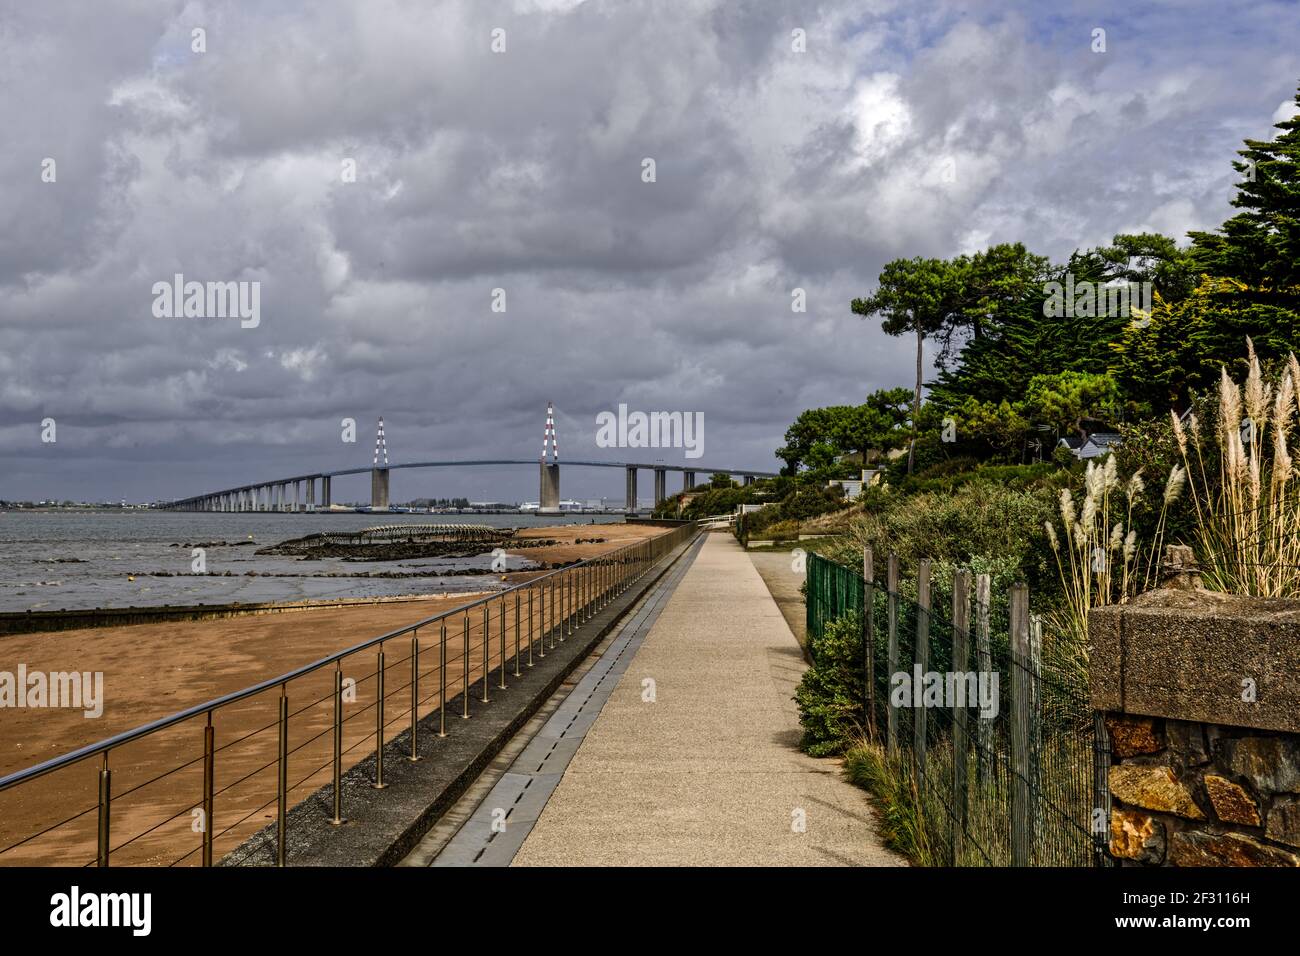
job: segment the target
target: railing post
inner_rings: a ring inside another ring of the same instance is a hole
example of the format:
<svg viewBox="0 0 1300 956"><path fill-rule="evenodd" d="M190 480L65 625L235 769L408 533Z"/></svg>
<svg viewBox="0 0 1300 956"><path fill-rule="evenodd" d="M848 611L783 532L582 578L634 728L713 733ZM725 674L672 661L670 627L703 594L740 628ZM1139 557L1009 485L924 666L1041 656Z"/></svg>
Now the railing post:
<svg viewBox="0 0 1300 956"><path fill-rule="evenodd" d="M521 677L521 629L522 623L521 616L521 597L520 592L516 590L515 595L515 659L514 676Z"/></svg>
<svg viewBox="0 0 1300 956"><path fill-rule="evenodd" d="M410 731L410 753L408 758L409 762L417 762L421 759L418 754L419 661L418 627L412 634L411 651L411 708Z"/></svg>
<svg viewBox="0 0 1300 956"><path fill-rule="evenodd" d="M208 711L204 733L203 790L203 819L202 867L212 867L213 845L214 783L215 731L212 722L212 712Z"/></svg>
<svg viewBox="0 0 1300 956"><path fill-rule="evenodd" d="M1032 855L1030 824L1031 815L1029 785L1029 712L1031 695L1027 670L1030 664L1028 597L1027 587L1022 583L1012 586L1010 597L1011 691L1012 702L1011 737L1011 866L1029 866Z"/></svg>
<svg viewBox="0 0 1300 956"><path fill-rule="evenodd" d="M470 635L469 614L467 610L463 619L463 652L462 656L463 666L462 694L463 706L462 719L469 719L470 673L469 657L470 653Z"/></svg>
<svg viewBox="0 0 1300 956"><path fill-rule="evenodd" d="M447 737L445 719L446 715L447 673L447 655L446 651L447 637L447 626L444 618L440 626L439 698L439 728L438 737L443 738Z"/></svg>
<svg viewBox="0 0 1300 956"><path fill-rule="evenodd" d="M337 826L345 822L341 816L342 737L343 733L343 677L340 660L336 664L334 687L333 775L333 817L330 822Z"/></svg>
<svg viewBox="0 0 1300 956"><path fill-rule="evenodd" d="M485 603L483 607L482 623L483 633L482 643L483 653L482 695L481 700L484 704L490 702L488 691L490 656L490 617L489 604Z"/></svg>
<svg viewBox="0 0 1300 956"><path fill-rule="evenodd" d="M111 813L111 771L108 765L108 752L105 751L99 777L98 828L97 840L98 844L97 865L101 867L108 867L110 855Z"/></svg>
<svg viewBox="0 0 1300 956"><path fill-rule="evenodd" d="M930 592L930 579L931 563L928 558L922 558L918 565L916 641L914 660L923 676L928 670L929 658ZM925 706L913 707L914 735L914 756L918 770L921 775L925 774L928 739L927 734L928 714Z"/></svg>
<svg viewBox="0 0 1300 956"><path fill-rule="evenodd" d="M533 604L533 599L534 589L529 587L527 596L528 618L528 656L527 667L534 667L533 656L533 646L535 638L535 622Z"/></svg>
<svg viewBox="0 0 1300 956"><path fill-rule="evenodd" d="M372 785L374 789L383 789L387 786L383 781L383 769L385 690L385 657L382 643L377 655L376 706L376 776Z"/></svg>
<svg viewBox="0 0 1300 956"><path fill-rule="evenodd" d="M498 602L500 606L499 646L499 676L498 689L506 689L507 685L505 680L506 674L507 641L506 628L506 602L504 597Z"/></svg>
<svg viewBox="0 0 1300 956"><path fill-rule="evenodd" d="M287 804L288 726L289 712L286 685L281 685L282 692L279 701L279 722L277 793L277 866L282 867L286 866L287 846Z"/></svg>
<svg viewBox="0 0 1300 956"><path fill-rule="evenodd" d="M552 607L552 615L554 615L554 578L544 583L539 590L540 622L540 631L538 645L538 659L544 659L546 655L547 613L548 604L547 599L547 591L549 585L552 599L550 603Z"/></svg>
<svg viewBox="0 0 1300 956"><path fill-rule="evenodd" d="M952 743L953 759L952 798L952 866L959 866L963 855L967 813L967 773L969 750L968 707L971 702L965 698L965 693L970 687L964 676L969 669L970 576L967 570L958 570L954 575L952 593L952 658L952 669L955 675L954 687L961 689L959 698L954 702Z"/></svg>
<svg viewBox="0 0 1300 956"><path fill-rule="evenodd" d="M572 619L574 611L574 598L575 570L571 568L567 571L563 572L564 576L560 584L561 595L560 600L561 625L559 629L559 637L562 642L572 631ZM554 634L551 647L555 646Z"/></svg>

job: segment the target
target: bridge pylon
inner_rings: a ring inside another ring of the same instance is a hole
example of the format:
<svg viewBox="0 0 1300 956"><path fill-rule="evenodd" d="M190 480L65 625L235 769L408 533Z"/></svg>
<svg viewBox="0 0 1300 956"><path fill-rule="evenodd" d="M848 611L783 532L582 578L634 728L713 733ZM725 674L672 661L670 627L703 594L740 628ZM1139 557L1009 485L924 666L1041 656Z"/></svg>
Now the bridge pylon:
<svg viewBox="0 0 1300 956"><path fill-rule="evenodd" d="M375 510L386 510L389 506L389 471L383 420L382 415L378 421L377 436L371 476L371 508ZM379 467L381 456L383 460L383 467Z"/></svg>
<svg viewBox="0 0 1300 956"><path fill-rule="evenodd" d="M558 445L555 432L553 402L548 402L547 413L540 467L539 511L543 513L555 513L560 511L560 474L558 458ZM553 457L553 461L548 463L548 451Z"/></svg>

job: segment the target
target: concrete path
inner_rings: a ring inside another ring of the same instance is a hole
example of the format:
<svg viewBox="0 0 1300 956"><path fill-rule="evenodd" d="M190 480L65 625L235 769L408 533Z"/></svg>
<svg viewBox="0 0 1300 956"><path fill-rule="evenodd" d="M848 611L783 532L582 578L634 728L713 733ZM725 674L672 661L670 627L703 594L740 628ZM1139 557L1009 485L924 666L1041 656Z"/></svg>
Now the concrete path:
<svg viewBox="0 0 1300 956"><path fill-rule="evenodd" d="M518 865L904 865L901 858L880 846L866 794L842 779L838 762L805 757L797 749L800 733L792 694L805 666L797 642L748 556L729 535L712 534L661 609L512 860Z"/></svg>
<svg viewBox="0 0 1300 956"><path fill-rule="evenodd" d="M803 595L800 589L806 577L806 571L793 569L795 555L792 550L774 551L751 551L747 552L749 558L762 578L798 643L806 649L806 607Z"/></svg>

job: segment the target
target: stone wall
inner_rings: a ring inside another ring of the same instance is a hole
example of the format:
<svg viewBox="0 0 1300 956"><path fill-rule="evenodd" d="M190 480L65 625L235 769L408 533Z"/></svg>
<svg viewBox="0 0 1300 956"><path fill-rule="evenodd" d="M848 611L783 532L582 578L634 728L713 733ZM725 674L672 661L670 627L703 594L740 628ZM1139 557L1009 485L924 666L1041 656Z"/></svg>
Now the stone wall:
<svg viewBox="0 0 1300 956"><path fill-rule="evenodd" d="M1110 850L1113 857L1134 864L1178 866L1300 866L1300 735L1259 731L1216 724L1110 713L1105 717L1113 754L1108 776L1112 801Z"/></svg>
<svg viewBox="0 0 1300 956"><path fill-rule="evenodd" d="M1130 604L1093 610L1089 618L1093 706L1104 714L1111 750L1108 780L1111 799L1110 846L1112 856L1131 866L1300 866L1300 601L1250 598L1208 592L1187 583L1141 595Z"/></svg>

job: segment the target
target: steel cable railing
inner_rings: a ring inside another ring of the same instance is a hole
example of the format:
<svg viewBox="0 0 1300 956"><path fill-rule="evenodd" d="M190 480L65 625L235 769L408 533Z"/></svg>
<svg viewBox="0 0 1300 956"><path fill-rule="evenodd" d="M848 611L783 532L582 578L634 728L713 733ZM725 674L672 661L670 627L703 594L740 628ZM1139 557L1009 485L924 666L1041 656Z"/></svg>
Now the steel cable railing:
<svg viewBox="0 0 1300 956"><path fill-rule="evenodd" d="M480 703L490 703L493 672L497 689L506 689L508 677L520 678L679 546L700 532L691 522L673 528L667 533L544 573L506 589L341 650L289 672L170 715L1 778L0 795L98 756L98 802L74 815L20 837L0 850L0 865L8 852L28 847L97 811L95 856L88 865L108 866L111 855L127 847L146 847L148 838L189 811L202 819L199 843L168 865L176 865L199 853L202 866L212 866L216 841L234 835L259 813L276 806L275 845L277 863L284 865L289 797L332 766L333 821L342 822L341 789L344 757L369 744L375 759L373 787L384 788L384 752L409 721L409 760L417 760L421 720L435 714L434 737L447 737L447 703L461 696L460 719L470 719L470 694ZM168 767L154 767L153 775L114 795L110 756L130 744L154 740L162 732L199 718L204 719L201 754ZM149 825L123 842L112 846L114 806L141 790L198 765L202 767L200 801ZM217 798L227 806L249 806L232 791L275 767L277 771L276 795L218 831L215 821ZM215 718L249 719L241 705L276 693L279 717L217 746ZM289 759L331 736L333 753L328 761L290 787L288 773ZM264 733L278 730L274 756L219 787L216 780L217 756L246 765L250 755L269 748ZM311 694L309 703L290 709L290 693L305 677L326 675L333 669L333 691ZM365 687L373 699L360 706L344 707L344 666L351 670L367 650L376 655L366 672L347 679L353 705L357 689ZM374 728L345 746L344 727L374 709ZM401 638L411 642L403 655L388 661L385 648ZM321 730L317 708L333 700L333 712ZM291 723L311 736L290 743ZM231 757L233 747L249 743L254 753ZM426 654L434 659L431 667L421 667ZM79 827L66 842L73 842L85 828Z"/></svg>

